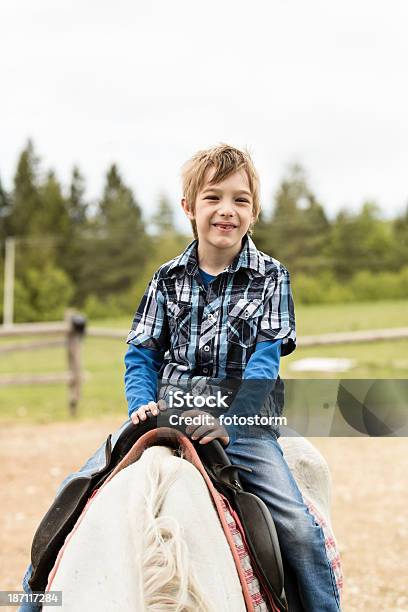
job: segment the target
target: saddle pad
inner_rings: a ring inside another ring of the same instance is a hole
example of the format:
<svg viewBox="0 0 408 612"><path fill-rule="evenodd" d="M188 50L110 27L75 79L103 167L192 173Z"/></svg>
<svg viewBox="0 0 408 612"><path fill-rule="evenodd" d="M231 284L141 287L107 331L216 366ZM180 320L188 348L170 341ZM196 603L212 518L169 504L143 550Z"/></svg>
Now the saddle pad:
<svg viewBox="0 0 408 612"><path fill-rule="evenodd" d="M279 612L272 599L267 597L265 589L261 587L260 582L254 572L249 547L246 542L243 528L237 515L231 507L228 501L221 493L217 492L220 497L220 503L224 513L228 528L233 538L235 547L237 551L242 569L249 589L255 612L273 611Z"/></svg>
<svg viewBox="0 0 408 612"><path fill-rule="evenodd" d="M215 489L198 455L189 439L179 431L174 429L164 427L149 431L141 436L99 489L96 489L88 501L72 531L67 537L63 546L59 552L54 566L49 575L46 591L51 589L53 580L66 547L71 539L96 496L118 472L138 460L143 453L145 449L165 440L171 442L170 446L178 447L182 450L184 459L188 460L199 470L205 481L212 498L233 557L241 585L246 606L248 612L274 612L278 611L272 600L262 588L258 579L254 572L248 546L245 540L244 531L238 517L224 496Z"/></svg>
<svg viewBox="0 0 408 612"><path fill-rule="evenodd" d="M337 545L330 528L323 517L312 503L312 502L303 495L304 500L310 512L314 517L316 521L322 529L325 540L326 553L332 568L339 594L340 600L342 596L344 581L340 557Z"/></svg>

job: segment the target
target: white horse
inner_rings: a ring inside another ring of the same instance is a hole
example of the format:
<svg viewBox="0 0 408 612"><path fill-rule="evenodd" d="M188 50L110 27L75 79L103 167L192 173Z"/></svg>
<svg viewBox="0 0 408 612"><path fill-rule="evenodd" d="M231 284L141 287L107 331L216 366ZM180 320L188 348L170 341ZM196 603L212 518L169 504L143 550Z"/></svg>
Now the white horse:
<svg viewBox="0 0 408 612"><path fill-rule="evenodd" d="M192 463L173 454L172 449L162 446L152 446L143 452L139 459L122 470L102 487L87 507L67 541L50 576L47 589L63 591L63 611L136 612L244 612L251 608L244 596L231 549L227 541L204 478ZM329 510L330 478L328 467L320 453L304 438L280 438L286 459L303 494L330 526ZM252 609L260 612L269 609L263 604Z"/></svg>

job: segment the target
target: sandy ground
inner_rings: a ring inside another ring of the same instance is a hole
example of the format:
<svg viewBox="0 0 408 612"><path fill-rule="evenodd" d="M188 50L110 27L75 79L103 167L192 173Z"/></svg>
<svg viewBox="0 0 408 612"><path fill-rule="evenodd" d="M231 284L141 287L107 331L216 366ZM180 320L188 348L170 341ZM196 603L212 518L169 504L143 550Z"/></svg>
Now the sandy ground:
<svg viewBox="0 0 408 612"><path fill-rule="evenodd" d="M328 461L333 480L332 501L332 520L341 553L345 578L345 594L342 608L347 612L362 610L369 612L376 610L395 612L408 611L408 459L408 439L321 438L312 440ZM41 518L48 508L60 481L70 472L78 468L120 422L114 419L97 421L31 426L2 425L0 432L0 464L2 468L0 478L0 590L20 589L21 578L28 561L32 536Z"/></svg>

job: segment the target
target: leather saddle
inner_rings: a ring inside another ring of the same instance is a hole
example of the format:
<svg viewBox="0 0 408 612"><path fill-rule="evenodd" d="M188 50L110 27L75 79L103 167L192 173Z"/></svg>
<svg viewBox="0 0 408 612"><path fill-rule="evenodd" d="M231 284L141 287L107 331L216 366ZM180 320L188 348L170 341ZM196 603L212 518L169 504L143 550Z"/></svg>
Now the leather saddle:
<svg viewBox="0 0 408 612"><path fill-rule="evenodd" d="M204 446L191 440L203 465L215 487L227 498L233 508L238 514L257 574L261 580L279 611L287 611L287 605L284 588L283 564L276 531L271 515L263 501L253 494L244 491L239 479L238 470L248 470L246 467L232 464L219 441L215 439ZM135 426L132 422L123 430L113 447L110 434L105 442L105 466L89 476L79 476L72 480L60 491L38 527L33 540L31 551L32 573L29 583L32 591L45 591L49 574L68 534L70 533L92 493L101 486L138 439L145 433L157 427L157 417L151 417ZM183 432L184 427L176 427Z"/></svg>

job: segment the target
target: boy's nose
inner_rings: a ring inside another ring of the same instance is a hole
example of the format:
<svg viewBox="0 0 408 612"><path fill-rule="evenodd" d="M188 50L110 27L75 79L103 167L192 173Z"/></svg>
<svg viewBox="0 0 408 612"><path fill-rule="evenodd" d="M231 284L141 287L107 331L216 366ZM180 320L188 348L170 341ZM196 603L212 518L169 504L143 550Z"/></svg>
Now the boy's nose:
<svg viewBox="0 0 408 612"><path fill-rule="evenodd" d="M230 216L234 216L235 214L234 208L232 204L229 202L223 202L220 204L219 213L221 215Z"/></svg>
<svg viewBox="0 0 408 612"><path fill-rule="evenodd" d="M236 215L231 211L220 211L220 213L219 213L221 217L233 217Z"/></svg>

